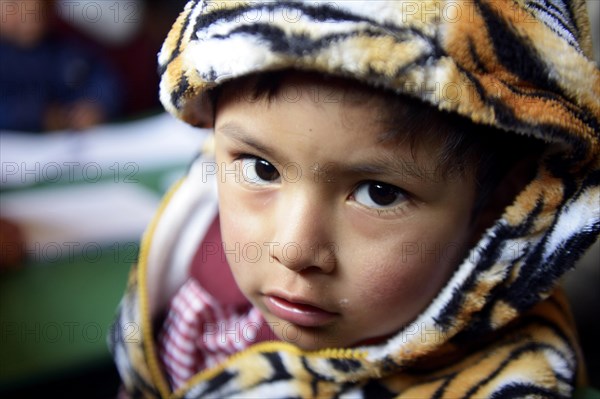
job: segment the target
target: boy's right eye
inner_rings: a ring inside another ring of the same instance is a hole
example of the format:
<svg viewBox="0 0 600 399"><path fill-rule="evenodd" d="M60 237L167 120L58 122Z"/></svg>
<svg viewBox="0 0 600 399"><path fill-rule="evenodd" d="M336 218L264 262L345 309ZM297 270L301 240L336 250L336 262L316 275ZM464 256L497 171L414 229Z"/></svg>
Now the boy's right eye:
<svg viewBox="0 0 600 399"><path fill-rule="evenodd" d="M245 181L250 184L261 185L271 184L275 182L280 178L280 174L274 165L264 159L250 155L241 157L240 162L241 160L242 175Z"/></svg>

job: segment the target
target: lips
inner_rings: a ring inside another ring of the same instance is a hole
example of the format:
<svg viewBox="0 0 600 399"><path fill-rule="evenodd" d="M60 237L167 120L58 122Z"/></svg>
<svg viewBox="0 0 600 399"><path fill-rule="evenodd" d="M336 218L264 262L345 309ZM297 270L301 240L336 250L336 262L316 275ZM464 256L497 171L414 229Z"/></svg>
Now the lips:
<svg viewBox="0 0 600 399"><path fill-rule="evenodd" d="M276 294L269 294L264 296L264 301L265 305L270 312L277 317L288 322L299 326L308 327L317 327L325 325L331 322L338 314L323 309L319 307L301 300L292 300Z"/></svg>

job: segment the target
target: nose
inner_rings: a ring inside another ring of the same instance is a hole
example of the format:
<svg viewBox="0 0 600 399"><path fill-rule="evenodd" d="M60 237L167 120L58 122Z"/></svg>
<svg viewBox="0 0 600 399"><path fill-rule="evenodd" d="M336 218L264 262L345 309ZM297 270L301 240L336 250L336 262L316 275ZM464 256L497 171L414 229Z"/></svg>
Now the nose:
<svg viewBox="0 0 600 399"><path fill-rule="evenodd" d="M273 255L277 262L291 270L305 273L311 271L325 273L330 273L335 269L336 263L337 244L333 240L331 222L333 216L329 207L314 198L307 195L294 195L287 201L283 201L287 205L278 210L276 225L275 241L277 245Z"/></svg>

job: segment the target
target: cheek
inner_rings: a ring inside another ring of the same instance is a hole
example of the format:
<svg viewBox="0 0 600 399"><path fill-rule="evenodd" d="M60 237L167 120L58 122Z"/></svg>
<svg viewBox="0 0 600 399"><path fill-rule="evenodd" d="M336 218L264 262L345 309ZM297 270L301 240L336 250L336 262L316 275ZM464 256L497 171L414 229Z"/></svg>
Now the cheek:
<svg viewBox="0 0 600 399"><path fill-rule="evenodd" d="M231 235L240 230L239 228L236 228L236 219L232 216L236 213L235 211L236 205L235 201L232 201L232 189L229 184L225 182L220 175L218 186L218 199L219 213L221 228L222 239L226 242L231 240Z"/></svg>
<svg viewBox="0 0 600 399"><path fill-rule="evenodd" d="M239 200L235 195L235 189L234 182L229 182L222 174L219 178L218 188L219 204L219 213L221 232L222 245L229 264L233 267L239 260L240 247L250 238L246 236L247 229L243 228L246 223L239 210L240 205Z"/></svg>
<svg viewBox="0 0 600 399"><path fill-rule="evenodd" d="M219 213L222 244L225 256L240 290L246 295L253 290L260 280L260 274L257 267L260 262L265 260L269 253L268 247L264 245L265 239L260 228L262 217L258 211L253 211L247 197L248 193L232 180L230 181L220 179L218 187L219 203Z"/></svg>
<svg viewBox="0 0 600 399"><path fill-rule="evenodd" d="M443 282L445 275L439 271L442 265L425 259L416 259L404 256L398 252L388 252L388 256L384 257L371 256L360 273L357 274L356 284L360 286L362 293L366 298L370 297L375 308L387 309L391 306L401 306L407 318L411 318L413 313L418 312L435 293Z"/></svg>
<svg viewBox="0 0 600 399"><path fill-rule="evenodd" d="M223 239L228 244L235 244L243 246L249 244L263 246L266 225L265 220L268 216L263 207L258 206L257 202L252 194L241 188L234 183L225 182L219 184L219 210Z"/></svg>
<svg viewBox="0 0 600 399"><path fill-rule="evenodd" d="M364 315L372 320L388 320L383 328L389 331L399 328L414 319L431 301L450 277L457 263L458 246L449 241L449 235L430 236L423 232L416 233L419 229L405 226L405 233L397 232L385 238L380 236L378 240L368 241L365 246L354 245L355 251L348 255L355 259L353 270L350 270L346 277L351 280L356 293L355 298L364 298L364 308L374 310ZM388 315L391 308L396 309L392 318Z"/></svg>
<svg viewBox="0 0 600 399"><path fill-rule="evenodd" d="M221 238L223 251L228 264L237 286L243 294L247 297L250 290L253 285L250 272L248 274L248 269L242 260L243 252L242 248L251 238L245 233L249 230L243 228L244 224L243 220L235 216L236 212L232 212L236 205L234 201L227 200L232 198L227 187L219 186L219 216L221 231Z"/></svg>
<svg viewBox="0 0 600 399"><path fill-rule="evenodd" d="M250 231L257 234L265 217L265 204L269 196L267 190L260 190L250 189L245 186L242 179L241 172L232 163L228 163L226 158L221 155L217 160L219 167L218 182L217 186L218 190L219 213L228 220L229 224L237 230ZM225 161L219 162L219 159L224 159Z"/></svg>

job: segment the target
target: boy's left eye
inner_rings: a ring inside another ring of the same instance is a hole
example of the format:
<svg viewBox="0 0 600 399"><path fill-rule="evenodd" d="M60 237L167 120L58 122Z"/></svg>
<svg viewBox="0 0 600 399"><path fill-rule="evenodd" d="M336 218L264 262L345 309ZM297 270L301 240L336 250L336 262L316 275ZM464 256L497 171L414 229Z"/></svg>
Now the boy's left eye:
<svg viewBox="0 0 600 399"><path fill-rule="evenodd" d="M354 190L353 195L354 199L359 203L370 208L387 208L392 207L408 199L401 189L393 185L374 181L369 181L361 184Z"/></svg>
<svg viewBox="0 0 600 399"><path fill-rule="evenodd" d="M245 181L251 184L263 185L273 183L279 179L280 175L277 169L269 162L261 158L252 156L247 156L241 159L242 174Z"/></svg>

